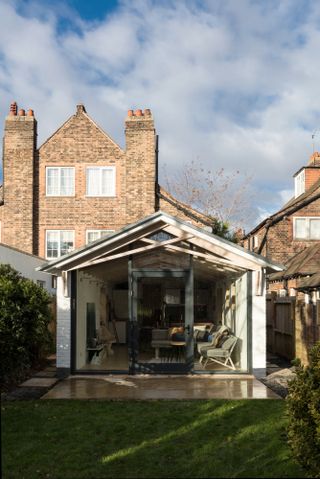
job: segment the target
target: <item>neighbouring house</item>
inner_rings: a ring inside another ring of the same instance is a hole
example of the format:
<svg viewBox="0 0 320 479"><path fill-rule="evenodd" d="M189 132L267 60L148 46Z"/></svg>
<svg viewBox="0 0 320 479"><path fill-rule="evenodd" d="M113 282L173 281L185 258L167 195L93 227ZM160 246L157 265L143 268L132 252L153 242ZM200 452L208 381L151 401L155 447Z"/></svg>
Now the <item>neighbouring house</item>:
<svg viewBox="0 0 320 479"><path fill-rule="evenodd" d="M316 243L303 249L288 260L284 265L284 271L273 273L268 276L269 290L276 292L280 297L291 296L295 296L300 289L301 284L304 284L306 279L308 279L313 275L320 272L320 242L314 242Z"/></svg>
<svg viewBox="0 0 320 479"><path fill-rule="evenodd" d="M195 224L210 228L212 220L175 199L158 184L158 147L153 118L150 110L129 111L125 123L125 149L121 148L90 118L83 105L78 105L76 112L51 136L38 148L37 143L37 123L33 111L18 110L16 103L12 103L5 124L3 148L3 186L0 190L0 242L47 259L53 259L111 233L160 209Z"/></svg>
<svg viewBox="0 0 320 479"><path fill-rule="evenodd" d="M51 294L55 294L55 278L50 274L41 272L36 269L43 265L44 259L6 245L0 243L0 263L8 264L18 271L24 277L30 279L45 289Z"/></svg>
<svg viewBox="0 0 320 479"><path fill-rule="evenodd" d="M319 270L320 262L320 153L315 152L311 156L307 165L302 167L294 176L295 186L295 196L277 212L264 220L243 237L242 244L249 250L263 255L267 258L285 265L285 270L269 275L267 279L267 292L271 295L267 300L267 334L268 350L291 359L299 356L306 364L308 360L308 352L313 344L320 339L319 316L314 306L318 305L319 295L315 287L307 289L307 284L313 284L313 277Z"/></svg>
<svg viewBox="0 0 320 479"><path fill-rule="evenodd" d="M265 219L242 238L242 245L249 250L263 255L268 258L283 264L302 250L320 240L320 153L316 152L309 159L308 165L304 166L294 175L295 187L295 196L277 212Z"/></svg>
<svg viewBox="0 0 320 479"><path fill-rule="evenodd" d="M191 371L197 373L239 373L264 375L266 368L266 354L265 273L273 271L281 271L281 267L239 246L169 214L159 211L125 227L116 232L44 265L41 270L58 276L57 291L57 365L61 373L186 373Z"/></svg>

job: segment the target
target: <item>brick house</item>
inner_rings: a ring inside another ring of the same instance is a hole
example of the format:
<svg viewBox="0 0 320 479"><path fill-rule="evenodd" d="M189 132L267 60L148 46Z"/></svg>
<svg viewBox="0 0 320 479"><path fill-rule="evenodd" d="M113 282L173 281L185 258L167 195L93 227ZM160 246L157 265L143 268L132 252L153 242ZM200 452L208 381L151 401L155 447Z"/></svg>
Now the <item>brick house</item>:
<svg viewBox="0 0 320 479"><path fill-rule="evenodd" d="M309 159L308 165L304 166L294 175L295 187L295 196L278 211L264 220L243 237L242 242L243 246L251 251L255 252L284 265L296 255L306 248L313 245L320 240L320 153L316 152ZM285 288L283 281L279 279L278 283L274 282L269 284L269 290L276 291ZM297 285L294 280L290 285L291 289Z"/></svg>
<svg viewBox="0 0 320 479"><path fill-rule="evenodd" d="M129 111L125 123L125 150L119 146L90 118L83 105L78 105L76 112L51 136L38 149L37 144L37 122L32 110L26 112L13 103L5 122L3 158L3 186L0 190L0 242L33 254L52 259L130 224L160 209L197 225L211 227L209 218L178 201L158 185L157 140L153 118L150 110Z"/></svg>
<svg viewBox="0 0 320 479"><path fill-rule="evenodd" d="M40 269L57 276L57 366L61 373L127 373L146 372L151 373L222 372L264 375L266 366L265 272L280 271L280 267L262 257L211 233L212 220L177 200L158 184L157 138L150 110L129 111L125 123L125 149L120 148L87 114L83 105L78 105L76 112L49 138L37 148L37 123L32 110L19 110L14 102L5 123L3 164L4 180L0 212L2 242L49 259ZM204 334L210 331L221 347L216 355L215 347L210 342L210 352L202 350Z"/></svg>
<svg viewBox="0 0 320 479"><path fill-rule="evenodd" d="M320 295L317 281L320 262L320 153L316 152L311 155L307 165L300 168L294 176L295 186L295 196L277 212L264 220L247 234L242 241L246 248L284 265L285 270L267 275L267 332L268 351L292 359L297 356L307 365L309 351L313 344L320 339L320 304L319 299Z"/></svg>

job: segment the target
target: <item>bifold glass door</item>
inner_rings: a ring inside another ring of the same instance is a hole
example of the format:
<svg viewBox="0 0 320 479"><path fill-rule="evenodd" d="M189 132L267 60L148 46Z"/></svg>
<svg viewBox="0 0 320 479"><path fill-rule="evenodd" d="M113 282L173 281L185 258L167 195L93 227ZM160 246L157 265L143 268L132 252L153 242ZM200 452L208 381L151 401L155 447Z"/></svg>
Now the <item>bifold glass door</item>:
<svg viewBox="0 0 320 479"><path fill-rule="evenodd" d="M132 372L147 373L188 373L193 367L193 291L192 278L190 272L182 271L132 271L132 314L130 320L131 347L129 353Z"/></svg>

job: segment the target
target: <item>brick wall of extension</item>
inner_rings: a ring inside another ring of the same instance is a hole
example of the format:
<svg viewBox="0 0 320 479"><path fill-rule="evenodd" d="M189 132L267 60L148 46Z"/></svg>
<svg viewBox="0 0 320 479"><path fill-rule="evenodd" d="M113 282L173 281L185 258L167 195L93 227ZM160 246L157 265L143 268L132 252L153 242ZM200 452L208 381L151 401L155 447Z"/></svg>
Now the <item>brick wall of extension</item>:
<svg viewBox="0 0 320 479"><path fill-rule="evenodd" d="M203 225L197 216L191 217L187 214L188 210L169 195L158 198L156 194L160 189L157 184L156 171L156 135L153 118L150 110L129 110L125 123L125 150L119 146L89 117L83 105L78 105L76 113L72 116L38 149L37 144L37 122L32 111L17 110L17 103L13 103L5 123L3 166L4 183L3 188L3 203L0 207L1 241L24 251L45 257L45 239L47 230L73 230L75 234L75 248L82 246L86 243L86 230L117 230L146 216L159 209L198 225ZM114 166L116 172L115 197L90 197L86 195L86 168L90 166ZM73 196L48 196L46 190L46 167L73 167L75 174L75 190Z"/></svg>

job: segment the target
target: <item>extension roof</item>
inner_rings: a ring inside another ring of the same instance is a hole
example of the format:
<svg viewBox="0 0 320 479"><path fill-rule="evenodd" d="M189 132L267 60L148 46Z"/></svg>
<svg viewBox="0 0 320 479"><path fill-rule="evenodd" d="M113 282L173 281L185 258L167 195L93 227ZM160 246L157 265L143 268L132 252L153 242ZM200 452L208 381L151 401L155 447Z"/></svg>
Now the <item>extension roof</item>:
<svg viewBox="0 0 320 479"><path fill-rule="evenodd" d="M297 254L293 257L284 265L285 267L284 271L273 273L268 276L269 281L282 281L282 280L295 278L303 276L309 276L314 274L320 271L320 244L317 243L313 245L306 248Z"/></svg>
<svg viewBox="0 0 320 479"><path fill-rule="evenodd" d="M251 252L238 245L181 220L166 213L159 211L119 230L107 237L102 238L96 241L43 265L40 270L55 274L71 270L88 267L101 263L124 259L148 252L154 255L154 252L161 250L170 252L171 254L182 253L193 256L195 264L198 268L205 267L214 274L225 271L232 275L238 275L247 271L258 271L265 268L279 272L283 267L261 256ZM163 240L152 239L152 235L159 232L163 233L171 239Z"/></svg>

